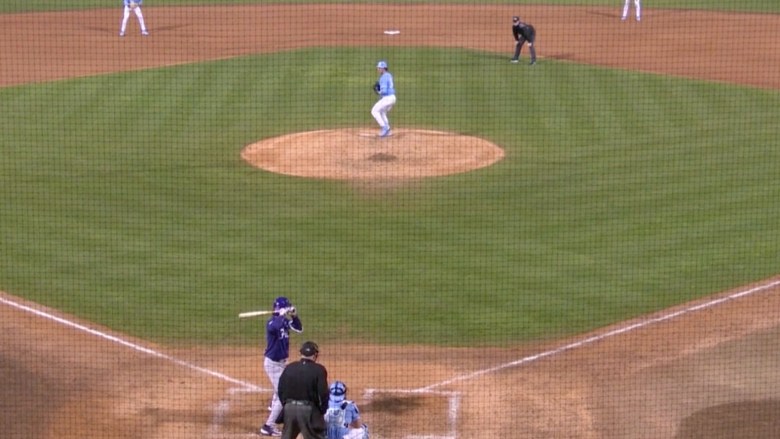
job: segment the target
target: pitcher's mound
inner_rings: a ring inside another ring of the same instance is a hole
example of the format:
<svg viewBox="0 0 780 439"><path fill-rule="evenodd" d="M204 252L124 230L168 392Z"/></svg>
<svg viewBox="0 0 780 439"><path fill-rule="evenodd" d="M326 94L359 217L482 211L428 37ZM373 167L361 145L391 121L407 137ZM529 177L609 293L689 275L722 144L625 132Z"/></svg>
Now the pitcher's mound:
<svg viewBox="0 0 780 439"><path fill-rule="evenodd" d="M436 131L408 129L394 130L392 136L384 138L377 137L378 130L360 129L335 129L291 134L263 140L245 147L241 157L254 166L272 172L303 177L346 180L366 180L379 179L384 180L421 178L461 173L491 165L504 157L504 151L498 146L480 138Z"/></svg>

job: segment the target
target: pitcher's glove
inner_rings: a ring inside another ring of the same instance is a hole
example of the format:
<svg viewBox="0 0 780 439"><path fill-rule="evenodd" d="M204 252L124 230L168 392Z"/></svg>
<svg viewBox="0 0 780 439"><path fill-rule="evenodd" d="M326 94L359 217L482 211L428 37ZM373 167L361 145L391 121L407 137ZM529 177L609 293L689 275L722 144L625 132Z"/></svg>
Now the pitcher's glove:
<svg viewBox="0 0 780 439"><path fill-rule="evenodd" d="M381 87L380 86L379 82L377 82L373 85L373 89L374 93L378 95L380 92Z"/></svg>

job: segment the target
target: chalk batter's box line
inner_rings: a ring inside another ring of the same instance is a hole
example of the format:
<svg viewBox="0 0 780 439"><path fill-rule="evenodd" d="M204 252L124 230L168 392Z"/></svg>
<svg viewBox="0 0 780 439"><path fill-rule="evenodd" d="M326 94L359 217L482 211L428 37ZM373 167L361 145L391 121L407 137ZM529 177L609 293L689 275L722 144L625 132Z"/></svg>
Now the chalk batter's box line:
<svg viewBox="0 0 780 439"><path fill-rule="evenodd" d="M403 436L403 439L457 439L457 423L461 400L461 393L453 391L440 391L408 389L375 389L369 388L364 390L364 399L369 402L376 394L384 394L410 396L431 396L435 397L446 398L448 403L448 425L449 433L444 435L409 435ZM219 408L214 410L221 415L215 415L215 420L210 429L218 432L221 424L229 409L230 404L225 401L221 401ZM267 393L272 391L272 389L266 389L238 387L228 389L228 394L232 396L259 393ZM372 433L372 437L380 438Z"/></svg>
<svg viewBox="0 0 780 439"><path fill-rule="evenodd" d="M364 390L364 399L369 401L377 394L385 394L409 396L430 396L446 398L448 402L448 426L449 432L445 435L406 435L402 439L457 439L457 423L461 400L461 393L453 391L442 391L411 389L373 389L369 388Z"/></svg>
<svg viewBox="0 0 780 439"><path fill-rule="evenodd" d="M366 395L369 399L374 393L382 393L430 395L447 397L449 404L449 419L451 434L446 436L425 436L413 435L405 436L404 439L457 439L456 425L458 408L460 404L460 394L454 392L434 391L433 389L446 386L533 362L606 339L703 310L780 286L780 279L775 279L757 286L742 290L655 317L628 324L621 327L543 352L489 368L476 371L416 389L398 389L392 390L368 389ZM0 293L0 302L7 305L63 325L124 346L136 351L169 361L182 367L240 386L229 390L230 393L243 393L270 392L272 389L265 389L246 381L239 380L219 372L204 368L109 334L76 323L37 309L6 299ZM229 403L221 402L218 418L222 418L229 409ZM212 427L219 428L222 419L218 419Z"/></svg>

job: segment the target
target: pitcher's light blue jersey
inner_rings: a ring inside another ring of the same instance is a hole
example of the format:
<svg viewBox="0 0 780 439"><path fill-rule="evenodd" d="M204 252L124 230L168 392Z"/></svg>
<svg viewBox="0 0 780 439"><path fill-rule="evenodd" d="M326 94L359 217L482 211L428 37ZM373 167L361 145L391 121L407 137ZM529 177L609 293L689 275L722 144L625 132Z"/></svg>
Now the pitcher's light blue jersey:
<svg viewBox="0 0 780 439"><path fill-rule="evenodd" d="M378 82L380 86L379 95L386 96L395 95L395 92L393 76L389 72L385 71L380 77Z"/></svg>

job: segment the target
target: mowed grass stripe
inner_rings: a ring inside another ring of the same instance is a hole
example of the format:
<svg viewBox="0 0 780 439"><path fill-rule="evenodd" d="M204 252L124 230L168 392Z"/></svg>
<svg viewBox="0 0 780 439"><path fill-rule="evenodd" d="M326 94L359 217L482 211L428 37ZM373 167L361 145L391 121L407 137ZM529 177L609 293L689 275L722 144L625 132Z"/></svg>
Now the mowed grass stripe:
<svg viewBox="0 0 780 439"><path fill-rule="evenodd" d="M375 126L369 114L376 49L318 49L121 74L0 90L3 161L0 165L0 285L2 289L145 338L200 343L255 343L259 326L235 319L237 312L267 308L275 295L288 294L300 308L313 337L319 340L363 339L380 342L485 345L552 337L584 331L774 274L778 265L780 183L773 166L780 158L773 124L780 110L778 93L546 61L533 68L513 65L492 54L454 50L396 48L386 51L398 84L399 102L391 117L397 127L413 126L475 134L505 147L507 158L491 167L470 173L428 180L384 193L366 193L349 184L285 177L254 169L239 160L240 149L258 139L293 132L336 127Z"/></svg>

